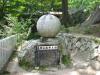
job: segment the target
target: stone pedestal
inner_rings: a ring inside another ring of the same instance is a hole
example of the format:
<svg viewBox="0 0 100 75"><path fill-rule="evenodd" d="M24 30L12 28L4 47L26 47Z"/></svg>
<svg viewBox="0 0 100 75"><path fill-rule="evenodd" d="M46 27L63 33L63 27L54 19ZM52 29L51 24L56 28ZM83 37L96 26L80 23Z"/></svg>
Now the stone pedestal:
<svg viewBox="0 0 100 75"><path fill-rule="evenodd" d="M44 41L39 40L41 39L37 40L32 40L25 43L27 44L23 45L23 46L21 50L21 51L18 52L19 59L22 61L26 61L30 64L34 66L54 66L59 65L60 61L60 49L59 45L60 47L59 43L60 45L58 38L50 38Z"/></svg>
<svg viewBox="0 0 100 75"><path fill-rule="evenodd" d="M38 45L36 46L35 57L35 64L38 66L48 66L46 65L51 66L58 65L60 61L60 55L58 45L48 44L50 45L46 44L40 44L42 45Z"/></svg>
<svg viewBox="0 0 100 75"><path fill-rule="evenodd" d="M59 48L59 44L58 40L55 40L55 38L51 38L53 39L48 39L44 42L41 41L36 44L38 45L35 45L35 65L40 66L52 66L59 65L60 59L60 53Z"/></svg>

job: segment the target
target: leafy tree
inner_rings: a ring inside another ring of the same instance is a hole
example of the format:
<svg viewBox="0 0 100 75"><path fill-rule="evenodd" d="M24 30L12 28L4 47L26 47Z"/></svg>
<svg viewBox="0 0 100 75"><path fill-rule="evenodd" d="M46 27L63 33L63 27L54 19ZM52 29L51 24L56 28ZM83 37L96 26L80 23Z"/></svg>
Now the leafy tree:
<svg viewBox="0 0 100 75"><path fill-rule="evenodd" d="M83 10L91 12L91 10L93 10L99 3L100 5L100 0L69 0L69 7L72 8L85 9Z"/></svg>

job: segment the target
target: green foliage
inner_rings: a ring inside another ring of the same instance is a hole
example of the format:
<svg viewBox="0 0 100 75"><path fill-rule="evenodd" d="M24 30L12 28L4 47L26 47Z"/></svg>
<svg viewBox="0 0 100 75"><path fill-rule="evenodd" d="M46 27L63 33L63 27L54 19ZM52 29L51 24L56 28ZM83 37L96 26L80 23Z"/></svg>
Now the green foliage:
<svg viewBox="0 0 100 75"><path fill-rule="evenodd" d="M62 0L0 0L0 14L3 14L1 15L0 16L0 37L9 35L11 34L20 33L26 36L26 35L28 32L28 30L30 26L30 25L31 20L30 22L30 18L32 20L30 17L33 14L37 15L42 12L43 14L43 12L54 11L60 11L62 10L61 1ZM75 11L78 9L80 9L84 11L85 12L83 13L84 12L77 13L74 15L72 15L72 20L73 18L75 22L73 23L82 23L87 16L87 13L85 11L90 12L100 3L100 0L68 0L69 5L69 9L73 9L74 7ZM28 17L29 19L25 20L26 18L25 19L20 21L19 19L18 21L19 16L24 15L24 16L28 14L31 14ZM93 31L90 31L90 28L85 29L87 30L83 29L82 30L83 30L82 32L83 34L85 30L86 34L90 33L89 34ZM6 18L6 19L8 23L9 24L4 24L7 22L4 22L5 20L4 21L6 14L10 14L12 15L8 15ZM31 35L27 38L31 39L35 34L37 38L37 33L34 34L33 32L32 35ZM77 33L79 28L80 32L81 30L81 28L80 27L76 27L75 29ZM66 29L67 33L69 30L73 30L75 28L73 27L69 28L71 29ZM75 24L74 25L75 27Z"/></svg>
<svg viewBox="0 0 100 75"><path fill-rule="evenodd" d="M97 37L93 38L94 42L98 44L100 44L100 38L95 38Z"/></svg>
<svg viewBox="0 0 100 75"><path fill-rule="evenodd" d="M57 10L55 11L60 10L61 10L61 0L44 0L46 1L42 0L0 0L0 12L5 13L12 13L18 15L20 13L24 13L22 12L27 13L31 13L37 11L44 11ZM69 7L72 8L80 8L78 9L83 8L88 11L89 10L94 9L95 6L100 3L100 0L69 0Z"/></svg>
<svg viewBox="0 0 100 75"><path fill-rule="evenodd" d="M0 14L2 14L0 17L1 20L6 14L12 14L13 16L17 16L17 17L22 14L26 15L29 14L36 14L52 11L62 11L62 7L61 4L62 6L62 1L60 0L0 0ZM96 5L100 4L100 0L68 0L69 6L69 10L72 9L76 9L74 10L78 9L82 9L85 13L85 11L90 12L96 7ZM83 22L84 20L85 15L81 13L80 12L77 16L75 13L74 19L79 22L79 20ZM80 17L81 16L83 17ZM80 19L77 19L78 18Z"/></svg>
<svg viewBox="0 0 100 75"><path fill-rule="evenodd" d="M5 17L7 21L9 26L7 27L5 27L5 31L7 35L18 34L22 34L23 36L27 36L28 31L31 23L30 19L24 20L23 19L20 21L18 21L17 17L14 17L10 15L6 16L8 17Z"/></svg>
<svg viewBox="0 0 100 75"><path fill-rule="evenodd" d="M0 0L0 13L4 15L2 15L0 16L1 18L7 13L8 14L12 14L13 16L17 16L24 13L24 14L31 13L42 12L40 11L45 12L53 10L57 10L61 9L61 1L59 0Z"/></svg>
<svg viewBox="0 0 100 75"><path fill-rule="evenodd" d="M62 55L62 63L65 65L69 66L71 64L71 60L69 55Z"/></svg>
<svg viewBox="0 0 100 75"><path fill-rule="evenodd" d="M69 7L72 8L84 9L85 11L89 11L93 10L96 6L96 5L100 4L100 0L69 0Z"/></svg>
<svg viewBox="0 0 100 75"><path fill-rule="evenodd" d="M12 14L14 16L19 16L21 14L34 13L39 12L43 11L41 12L56 11L61 11L62 9L61 3L62 5L61 0L0 0L0 14L3 14L0 16L1 18L5 16L5 14ZM89 11L93 9L94 9L94 7L100 3L100 0L68 0L69 4L69 8L73 8L84 9L84 11Z"/></svg>
<svg viewBox="0 0 100 75"><path fill-rule="evenodd" d="M33 68L31 64L24 58L23 57L23 61L22 59L19 63L20 66L26 70L30 70L28 69Z"/></svg>

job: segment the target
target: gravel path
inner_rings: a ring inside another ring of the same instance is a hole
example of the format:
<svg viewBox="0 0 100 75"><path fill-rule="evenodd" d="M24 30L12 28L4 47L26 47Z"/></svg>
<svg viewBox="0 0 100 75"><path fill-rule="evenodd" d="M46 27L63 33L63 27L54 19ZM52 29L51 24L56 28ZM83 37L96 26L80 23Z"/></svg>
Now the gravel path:
<svg viewBox="0 0 100 75"><path fill-rule="evenodd" d="M14 73L10 75L70 75L70 72L73 70L69 69L65 69L63 70L51 71L40 72L32 73Z"/></svg>
<svg viewBox="0 0 100 75"><path fill-rule="evenodd" d="M84 73L80 74L76 71L74 71L70 69L65 69L63 70L51 71L39 72L30 73L26 72L27 73L23 72L25 73L14 73L9 75L100 75L100 71L95 71L95 74L91 73Z"/></svg>

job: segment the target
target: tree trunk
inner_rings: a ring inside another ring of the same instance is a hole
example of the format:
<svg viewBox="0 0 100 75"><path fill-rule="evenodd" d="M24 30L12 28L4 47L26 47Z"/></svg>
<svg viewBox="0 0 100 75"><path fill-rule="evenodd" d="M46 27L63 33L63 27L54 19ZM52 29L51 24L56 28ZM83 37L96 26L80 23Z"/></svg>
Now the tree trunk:
<svg viewBox="0 0 100 75"><path fill-rule="evenodd" d="M69 20L68 7L68 0L62 0L62 14L63 12L62 16L62 20L63 26L64 24L66 28L68 25Z"/></svg>
<svg viewBox="0 0 100 75"><path fill-rule="evenodd" d="M93 13L91 14L90 15L86 20L86 21L81 24L84 25L89 25L100 24L100 7L98 5L97 7Z"/></svg>

